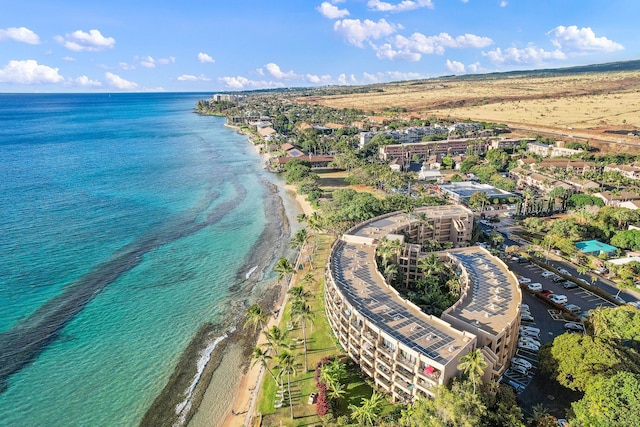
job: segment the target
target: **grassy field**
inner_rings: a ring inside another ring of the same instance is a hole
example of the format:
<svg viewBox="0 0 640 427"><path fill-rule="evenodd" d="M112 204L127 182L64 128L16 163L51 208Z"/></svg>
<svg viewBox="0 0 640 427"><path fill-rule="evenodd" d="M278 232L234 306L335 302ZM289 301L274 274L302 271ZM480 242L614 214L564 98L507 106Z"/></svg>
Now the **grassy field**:
<svg viewBox="0 0 640 427"><path fill-rule="evenodd" d="M621 141L623 149L639 151L640 139L625 135L605 133L604 130L630 130L640 128L640 70L630 70L556 75L549 73L511 75L491 74L477 77L469 76L462 78L451 77L409 82L392 83L378 86L383 91L377 92L299 98L299 102L321 104L337 108L357 108L369 113L381 114L393 107L406 109L408 115L425 118L432 116L462 120L468 119L508 124L522 132L544 132L570 140L595 138L594 144Z"/></svg>

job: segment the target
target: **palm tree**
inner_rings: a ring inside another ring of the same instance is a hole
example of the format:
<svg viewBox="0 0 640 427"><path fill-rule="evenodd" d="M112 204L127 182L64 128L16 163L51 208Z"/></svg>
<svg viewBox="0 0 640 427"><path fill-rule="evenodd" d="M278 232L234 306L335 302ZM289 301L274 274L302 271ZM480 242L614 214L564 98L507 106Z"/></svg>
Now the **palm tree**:
<svg viewBox="0 0 640 427"><path fill-rule="evenodd" d="M436 253L431 252L425 257L419 259L417 263L417 267L423 271L423 276L430 276L439 271L441 267L441 264Z"/></svg>
<svg viewBox="0 0 640 427"><path fill-rule="evenodd" d="M292 274L296 271L287 258L283 257L279 258L274 267L274 271L278 274L278 280L280 281L288 275Z"/></svg>
<svg viewBox="0 0 640 427"><path fill-rule="evenodd" d="M280 355L278 350L282 347L286 347L286 343L289 336L289 331L280 329L278 326L274 325L272 328L263 332L265 336L271 345L276 355Z"/></svg>
<svg viewBox="0 0 640 427"><path fill-rule="evenodd" d="M296 374L295 363L295 355L285 350L279 354L277 358L278 362L278 366L280 370L280 375L287 373L288 391L289 403L291 414L291 419L294 419L291 392L290 384L290 380L291 374Z"/></svg>
<svg viewBox="0 0 640 427"><path fill-rule="evenodd" d="M301 285L311 285L315 283L315 279L312 273L306 273L302 278L300 281Z"/></svg>
<svg viewBox="0 0 640 427"><path fill-rule="evenodd" d="M306 326L306 322L309 321L313 323L314 314L304 300L298 300L293 302L291 306L291 316L293 321L300 324L302 328L303 335L304 355L304 371L308 372L307 353Z"/></svg>
<svg viewBox="0 0 640 427"><path fill-rule="evenodd" d="M250 326L253 326L255 332L259 326L262 331L269 316L263 310L258 304L253 304L248 310L245 316L245 323L243 327L245 329Z"/></svg>
<svg viewBox="0 0 640 427"><path fill-rule="evenodd" d="M429 222L429 218L427 214L424 212L419 212L416 216L420 227L420 231L419 233L420 237L419 241L420 243L424 241L424 238L425 228L428 230L432 230L434 229L433 225Z"/></svg>
<svg viewBox="0 0 640 427"><path fill-rule="evenodd" d="M370 399L361 398L361 406L349 405L349 409L352 410L352 417L356 419L360 425L367 425L371 426L375 425L376 417L382 409L382 403L384 399L383 395L374 390Z"/></svg>
<svg viewBox="0 0 640 427"><path fill-rule="evenodd" d="M265 367L274 380L278 388L280 385L278 379L268 365L268 360L271 360L271 356L269 356L267 352L264 351L258 347L255 347L251 357L253 361L251 366L253 367L258 363Z"/></svg>
<svg viewBox="0 0 640 427"><path fill-rule="evenodd" d="M391 283L396 277L398 273L398 266L395 264L390 264L385 267L383 275L387 281L387 282Z"/></svg>
<svg viewBox="0 0 640 427"><path fill-rule="evenodd" d="M470 379L473 385L474 395L476 392L476 385L477 381L483 374L487 365L487 363L484 358L480 349L475 349L477 350L471 351L459 359L461 363L457 366L457 369L462 370Z"/></svg>
<svg viewBox="0 0 640 427"><path fill-rule="evenodd" d="M305 290L303 286L299 285L300 286L291 287L287 293L293 298L293 303L295 304L297 302L302 302L306 303L307 299L311 297L311 293Z"/></svg>

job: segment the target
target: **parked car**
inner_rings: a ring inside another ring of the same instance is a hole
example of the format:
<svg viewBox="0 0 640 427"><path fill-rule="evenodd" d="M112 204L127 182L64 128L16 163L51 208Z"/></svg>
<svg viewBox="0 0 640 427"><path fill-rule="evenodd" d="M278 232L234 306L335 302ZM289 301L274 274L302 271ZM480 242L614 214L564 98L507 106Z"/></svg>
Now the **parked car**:
<svg viewBox="0 0 640 427"><path fill-rule="evenodd" d="M626 304L626 302L623 298L618 295L614 295L613 298L618 302L622 304Z"/></svg>
<svg viewBox="0 0 640 427"><path fill-rule="evenodd" d="M552 281L555 283L559 283L565 280L563 277L555 275L555 276L552 277Z"/></svg>
<svg viewBox="0 0 640 427"><path fill-rule="evenodd" d="M527 286L527 287L530 291L534 291L534 292L543 290L542 289L542 285L543 284L535 282L537 283L529 283Z"/></svg>
<svg viewBox="0 0 640 427"><path fill-rule="evenodd" d="M512 365L516 364L517 365L521 365L528 369L532 369L533 366L532 365L528 360L521 358L517 357L513 357L512 359L511 357L511 363Z"/></svg>
<svg viewBox="0 0 640 427"><path fill-rule="evenodd" d="M571 273L567 270L563 268L558 269L559 272L566 275L571 276Z"/></svg>
<svg viewBox="0 0 640 427"><path fill-rule="evenodd" d="M575 314L578 314L582 312L581 307L578 306L574 304L567 304L565 307L566 309Z"/></svg>
<svg viewBox="0 0 640 427"><path fill-rule="evenodd" d="M522 284L526 284L531 283L531 279L526 277L520 277L518 280L519 283Z"/></svg>
<svg viewBox="0 0 640 427"><path fill-rule="evenodd" d="M539 335L540 333L540 329L532 326L520 326L520 332L529 332L534 333Z"/></svg>
<svg viewBox="0 0 640 427"><path fill-rule="evenodd" d="M586 280L587 279L581 278L576 279L584 284L589 285L591 284Z"/></svg>
<svg viewBox="0 0 640 427"><path fill-rule="evenodd" d="M535 321L534 317L530 314L528 313L522 312L520 317L522 321L530 322L534 322Z"/></svg>
<svg viewBox="0 0 640 427"><path fill-rule="evenodd" d="M582 332L584 331L584 327L582 324L574 322L568 322L564 324L564 329L573 331Z"/></svg>
<svg viewBox="0 0 640 427"><path fill-rule="evenodd" d="M542 289L539 293L540 295L544 297L548 297L554 293L550 290L546 289Z"/></svg>
<svg viewBox="0 0 640 427"><path fill-rule="evenodd" d="M521 331L520 334L521 337L530 337L535 339L539 339L539 333L534 332L530 331Z"/></svg>
<svg viewBox="0 0 640 427"><path fill-rule="evenodd" d="M524 342L531 343L539 347L541 346L541 343L533 338L528 336L520 336L519 340L520 342Z"/></svg>
<svg viewBox="0 0 640 427"><path fill-rule="evenodd" d="M501 383L508 385L513 388L513 389L516 394L520 394L525 388L524 386L516 382L505 377L501 380Z"/></svg>
<svg viewBox="0 0 640 427"><path fill-rule="evenodd" d="M528 258L524 257L519 257L518 262L519 263L528 263L531 261Z"/></svg>
<svg viewBox="0 0 640 427"><path fill-rule="evenodd" d="M535 352L539 351L539 347L536 346L532 343L518 341L517 347L520 349L524 349Z"/></svg>
<svg viewBox="0 0 640 427"><path fill-rule="evenodd" d="M548 278L554 275L555 273L546 270L541 273L541 277Z"/></svg>
<svg viewBox="0 0 640 427"><path fill-rule="evenodd" d="M560 418L562 419L558 419L558 427L568 427L569 425L568 421L566 419Z"/></svg>
<svg viewBox="0 0 640 427"><path fill-rule="evenodd" d="M557 294L553 294L548 296L548 299L558 304L559 304L563 305L567 303L568 300L566 296L565 295Z"/></svg>
<svg viewBox="0 0 640 427"><path fill-rule="evenodd" d="M521 310L526 311L530 311L530 308L528 304L524 304L524 303L520 305L521 309Z"/></svg>
<svg viewBox="0 0 640 427"><path fill-rule="evenodd" d="M528 369L521 365L511 365L509 369L510 372L511 370L511 373L516 373L527 376L528 374Z"/></svg>
<svg viewBox="0 0 640 427"><path fill-rule="evenodd" d="M564 289L574 289L579 287L580 286L576 283L571 281L565 281L562 285Z"/></svg>

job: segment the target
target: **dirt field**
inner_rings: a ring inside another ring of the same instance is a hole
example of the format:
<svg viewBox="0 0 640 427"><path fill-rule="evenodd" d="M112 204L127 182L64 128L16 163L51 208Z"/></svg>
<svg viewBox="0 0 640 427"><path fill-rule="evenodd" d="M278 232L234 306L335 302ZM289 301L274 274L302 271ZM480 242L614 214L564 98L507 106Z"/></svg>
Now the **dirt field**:
<svg viewBox="0 0 640 427"><path fill-rule="evenodd" d="M498 74L479 77L447 78L382 85L382 92L303 98L300 102L316 103L338 108L358 108L380 114L390 107L406 108L408 114L424 117L435 116L441 118L449 117L461 120L467 119L503 123L524 134L543 132L564 140L592 140L592 145L599 146L603 151L614 150L630 152L640 152L640 139L623 133L615 134L603 132L607 130L627 131L640 129L640 71L625 71L599 72L564 75L506 76Z"/></svg>

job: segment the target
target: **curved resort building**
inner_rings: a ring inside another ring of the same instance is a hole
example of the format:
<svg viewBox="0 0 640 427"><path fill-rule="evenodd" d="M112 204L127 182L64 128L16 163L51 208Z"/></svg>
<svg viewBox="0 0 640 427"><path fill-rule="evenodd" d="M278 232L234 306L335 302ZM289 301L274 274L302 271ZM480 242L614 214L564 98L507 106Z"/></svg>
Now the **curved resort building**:
<svg viewBox="0 0 640 427"><path fill-rule="evenodd" d="M326 271L325 306L330 325L344 350L375 383L378 388L391 395L395 401L409 402L418 395L431 396L435 385L444 384L459 373L457 366L464 355L480 347L488 365L482 380L487 381L502 374L516 350L520 320L521 293L515 276L502 261L479 246L467 247L471 237L473 213L462 205L419 208L411 215L396 212L374 218L347 231L332 247ZM420 250L423 243L430 240L453 243L453 249L437 252L441 261L454 263L461 285L461 297L439 317L426 314L391 287L377 269L375 255L377 245L383 238L400 240L405 249L396 259L407 281L419 279L423 273L417 267L418 259L429 255ZM413 243L404 244L406 236Z"/></svg>

